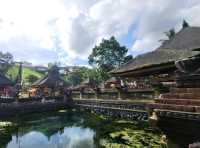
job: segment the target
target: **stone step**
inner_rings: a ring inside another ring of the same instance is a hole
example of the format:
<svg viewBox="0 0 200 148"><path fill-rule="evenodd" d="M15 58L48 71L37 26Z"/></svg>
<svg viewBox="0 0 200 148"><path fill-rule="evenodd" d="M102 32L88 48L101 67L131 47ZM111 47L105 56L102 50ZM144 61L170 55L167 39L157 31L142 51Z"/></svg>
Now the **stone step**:
<svg viewBox="0 0 200 148"><path fill-rule="evenodd" d="M189 105L200 106L200 100L186 99L155 99L155 103L165 104L169 104L182 105Z"/></svg>
<svg viewBox="0 0 200 148"><path fill-rule="evenodd" d="M191 112L195 112L200 113L200 106L187 105L183 105L169 104L168 104L152 103L148 105L148 108L151 109L162 109L171 110L178 111Z"/></svg>
<svg viewBox="0 0 200 148"><path fill-rule="evenodd" d="M165 99L199 99L200 101L200 93L164 93L166 94L162 94L161 93L160 98Z"/></svg>
<svg viewBox="0 0 200 148"><path fill-rule="evenodd" d="M175 93L200 93L200 88L170 88L170 92Z"/></svg>
<svg viewBox="0 0 200 148"><path fill-rule="evenodd" d="M200 121L200 113L185 112L181 111L166 110L162 109L155 109L154 111L156 112L156 116L157 115L160 117L165 117L176 118L190 120L195 120Z"/></svg>

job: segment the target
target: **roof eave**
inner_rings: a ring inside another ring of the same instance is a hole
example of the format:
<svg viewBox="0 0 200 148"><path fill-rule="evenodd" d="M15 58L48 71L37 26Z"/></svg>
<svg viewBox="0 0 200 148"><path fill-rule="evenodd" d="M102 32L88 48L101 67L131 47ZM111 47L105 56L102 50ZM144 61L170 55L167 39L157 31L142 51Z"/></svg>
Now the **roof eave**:
<svg viewBox="0 0 200 148"><path fill-rule="evenodd" d="M170 62L158 64L154 64L142 67L135 69L130 70L121 72L114 72L110 74L113 74L114 76L127 77L131 77L136 76L136 77L140 76L144 76L156 74L160 74L173 71L176 69L174 62L175 61L170 61Z"/></svg>

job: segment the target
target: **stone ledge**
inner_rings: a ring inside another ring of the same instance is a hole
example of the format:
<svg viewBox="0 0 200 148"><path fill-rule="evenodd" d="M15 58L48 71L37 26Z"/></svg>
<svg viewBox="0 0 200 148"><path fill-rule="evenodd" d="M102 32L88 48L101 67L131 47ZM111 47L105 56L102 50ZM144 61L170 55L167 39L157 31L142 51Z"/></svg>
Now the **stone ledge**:
<svg viewBox="0 0 200 148"><path fill-rule="evenodd" d="M170 92L175 93L200 93L200 88L174 88L176 87L172 88L171 87Z"/></svg>
<svg viewBox="0 0 200 148"><path fill-rule="evenodd" d="M191 120L200 121L200 113L182 112L184 111L181 112L179 111L168 110L158 109L153 110L155 111L157 116L162 118L163 117L167 117L171 118L182 119Z"/></svg>
<svg viewBox="0 0 200 148"><path fill-rule="evenodd" d="M166 99L195 99L200 100L200 93L165 93L167 94L163 94L159 97L161 98Z"/></svg>
<svg viewBox="0 0 200 148"><path fill-rule="evenodd" d="M169 110L178 111L189 112L193 113L197 112L195 113L200 113L200 106L185 105L181 105L167 104L152 103L148 105L148 108L152 110L153 109L160 109Z"/></svg>
<svg viewBox="0 0 200 148"><path fill-rule="evenodd" d="M155 103L166 104L182 105L189 105L200 106L200 100L190 99L155 99Z"/></svg>

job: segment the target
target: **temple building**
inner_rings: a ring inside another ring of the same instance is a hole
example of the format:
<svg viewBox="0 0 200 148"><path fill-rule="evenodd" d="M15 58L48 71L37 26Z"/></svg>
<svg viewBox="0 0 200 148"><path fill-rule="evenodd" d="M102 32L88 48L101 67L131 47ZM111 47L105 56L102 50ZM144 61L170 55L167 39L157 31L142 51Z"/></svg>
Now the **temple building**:
<svg viewBox="0 0 200 148"><path fill-rule="evenodd" d="M162 45L153 51L138 56L131 61L123 65L119 68L112 71L111 74L112 74L119 77L124 78L131 83L137 85L137 80L142 81L140 80L145 80L146 86L150 83L158 83L160 82L167 85L174 85L175 75L174 73L177 69L175 65L175 61L176 61L194 56L200 54L200 51L197 50L200 49L200 27L185 27L187 28L182 28L173 38L169 40L163 41Z"/></svg>
<svg viewBox="0 0 200 148"><path fill-rule="evenodd" d="M105 81L104 85L105 89L113 89L115 87L120 87L121 84L120 79L115 77L111 77L111 78L106 81Z"/></svg>
<svg viewBox="0 0 200 148"><path fill-rule="evenodd" d="M41 94L42 93L46 94L44 95L47 96L52 96L52 92L54 96L55 94L53 93L57 92L62 91L60 90L69 85L60 77L59 70L57 66L53 66L49 71L47 75L42 78L38 80L34 83L32 85L32 89L31 91L35 93L37 93L35 92L40 93L40 92L37 91L37 90L42 90Z"/></svg>
<svg viewBox="0 0 200 148"><path fill-rule="evenodd" d="M0 96L3 97L7 97L11 95L12 90L13 82L10 80L5 76L1 74L0 75Z"/></svg>

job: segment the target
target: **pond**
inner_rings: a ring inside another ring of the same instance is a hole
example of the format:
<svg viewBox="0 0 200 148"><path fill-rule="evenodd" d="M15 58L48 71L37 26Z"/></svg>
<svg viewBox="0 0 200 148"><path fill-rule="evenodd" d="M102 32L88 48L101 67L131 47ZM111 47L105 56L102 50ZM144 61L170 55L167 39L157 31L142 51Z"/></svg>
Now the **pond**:
<svg viewBox="0 0 200 148"><path fill-rule="evenodd" d="M148 147L160 146L160 134L150 130L146 122L139 122L133 121L117 120L107 119L102 116L98 116L94 114L91 114L84 112L68 110L61 110L56 112L42 113L37 113L26 115L20 115L7 119L1 120L0 124L0 147L3 148L91 148L108 147L106 148L115 147L113 148L122 147Z"/></svg>
<svg viewBox="0 0 200 148"><path fill-rule="evenodd" d="M162 132L153 130L149 127L147 122L135 121L130 121L118 119L111 119L101 116L77 110L60 110L56 112L37 113L26 115L20 115L10 118L1 120L0 125L0 148L99 148L103 147L108 148L162 148L167 146L162 143L161 138L163 134ZM170 143L171 139L168 139L168 148L181 148L184 147L179 145Z"/></svg>

